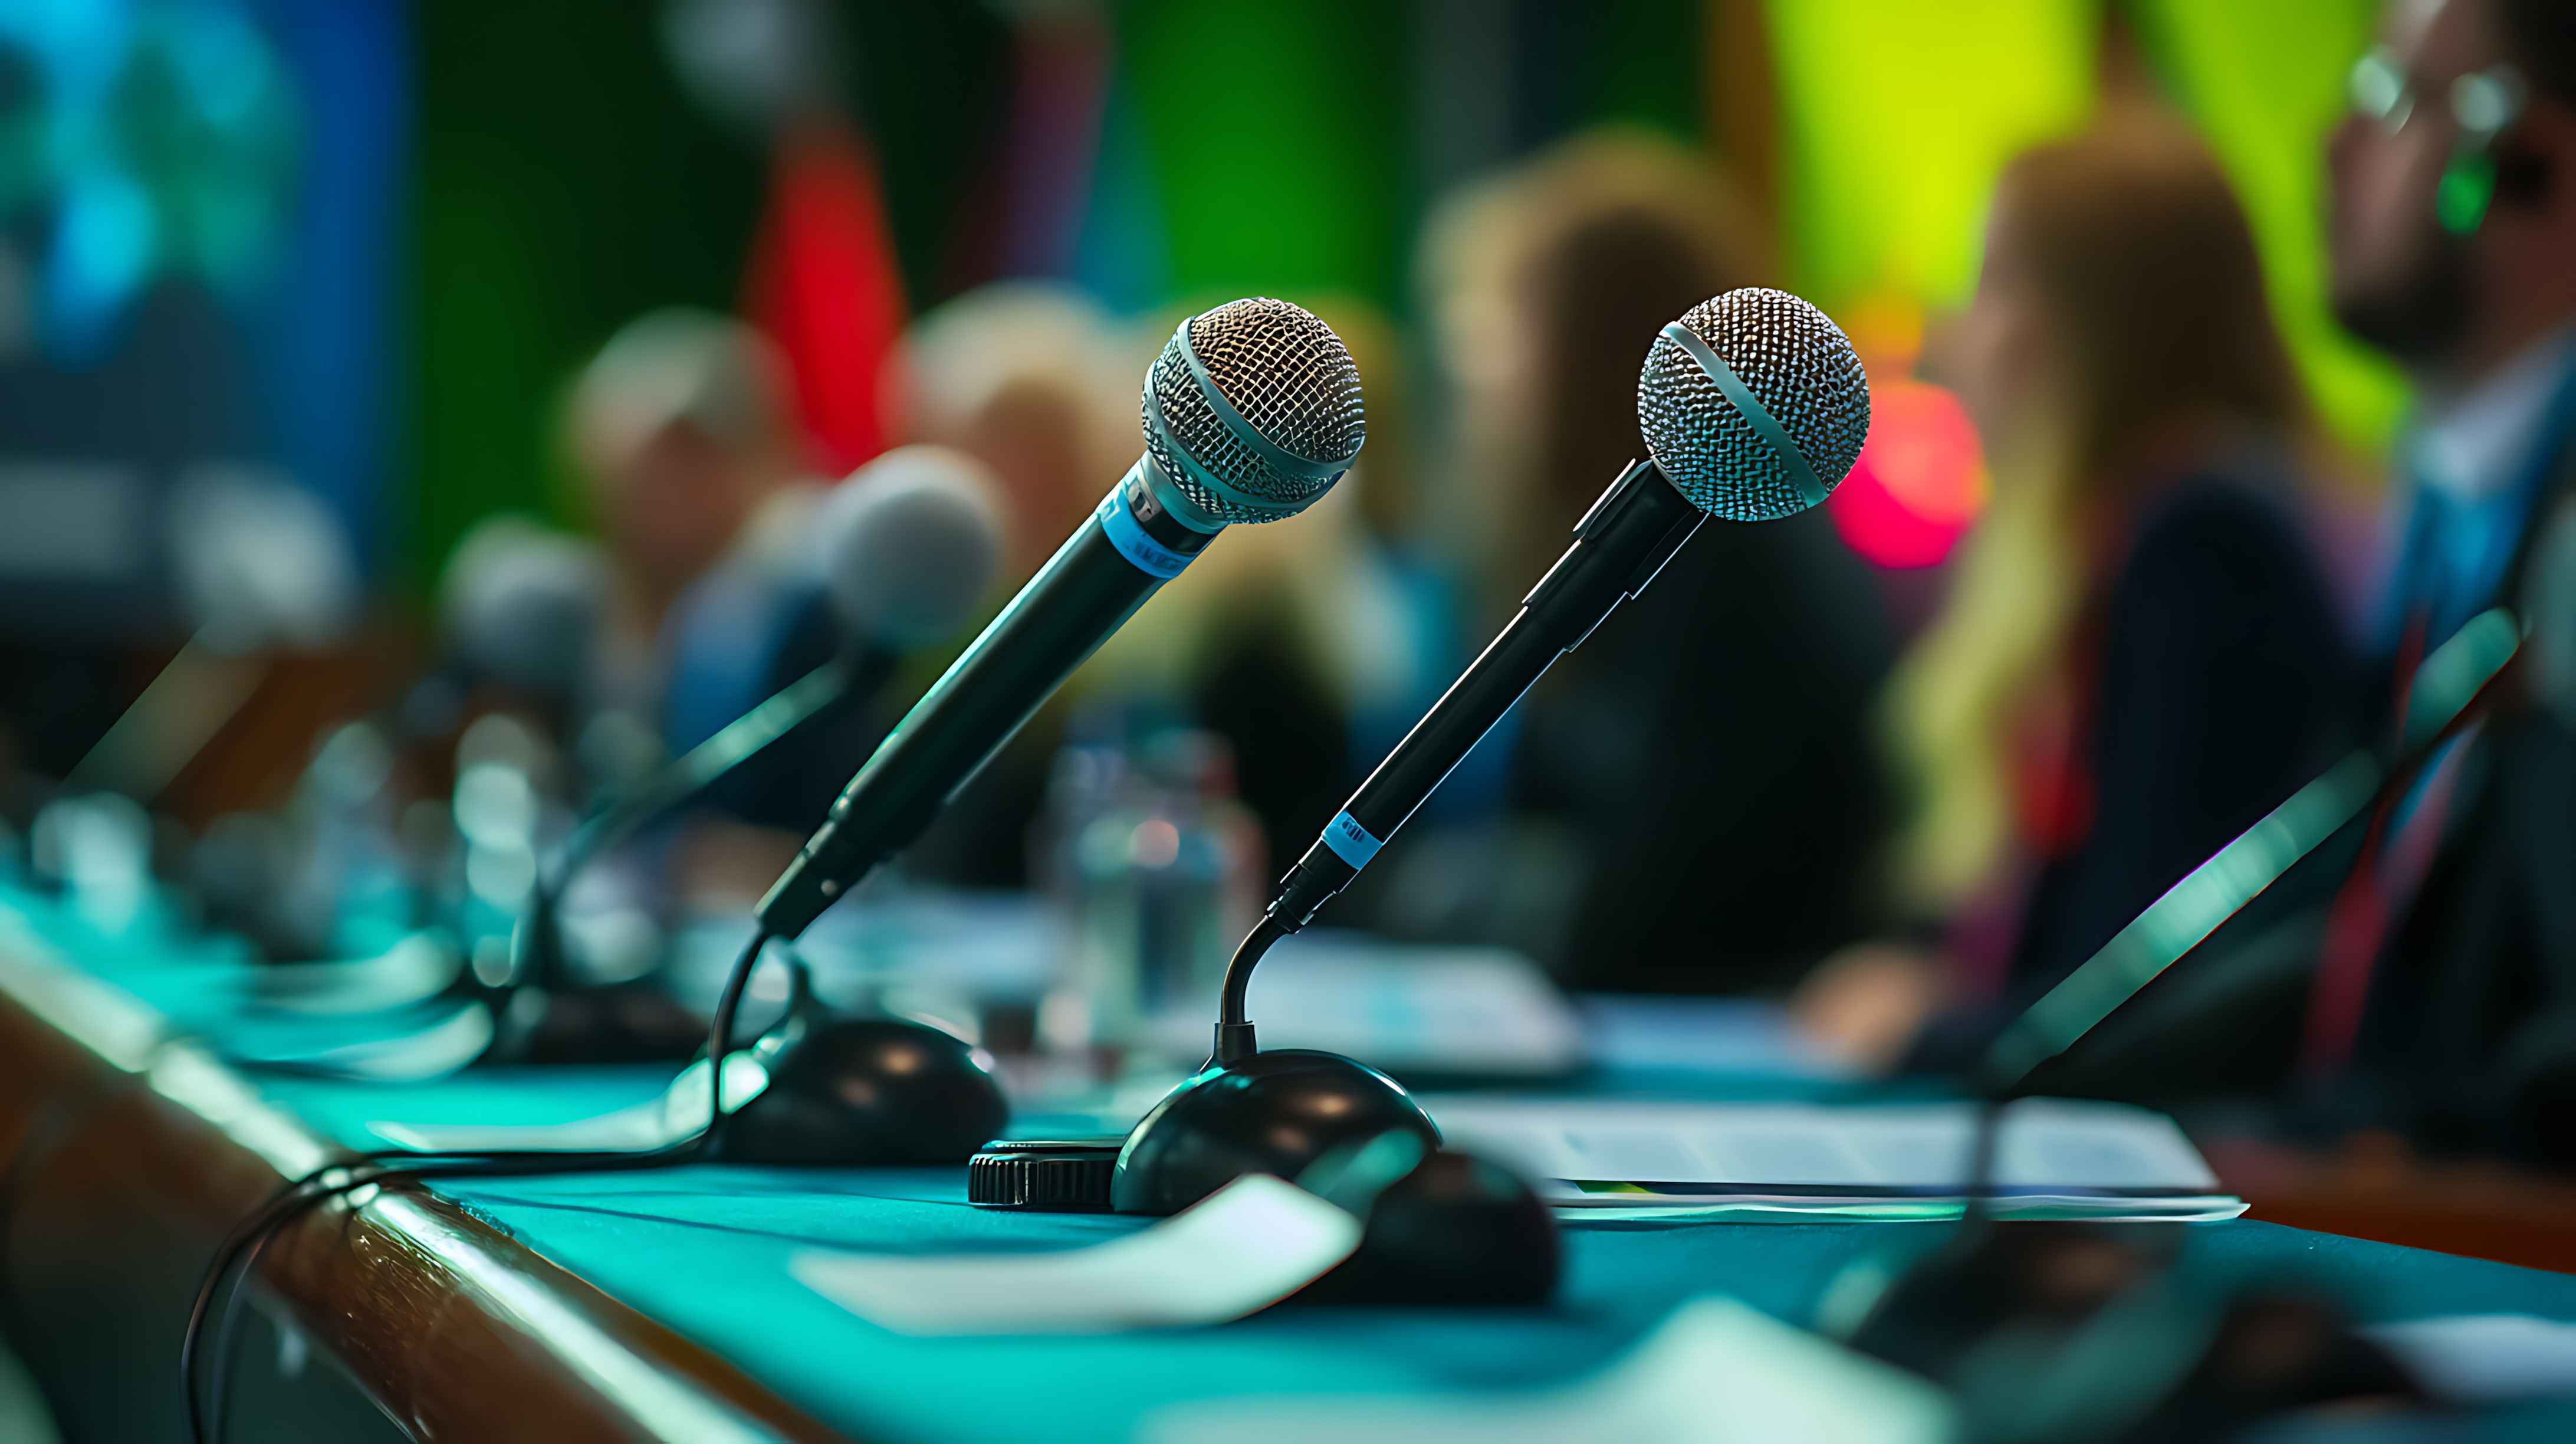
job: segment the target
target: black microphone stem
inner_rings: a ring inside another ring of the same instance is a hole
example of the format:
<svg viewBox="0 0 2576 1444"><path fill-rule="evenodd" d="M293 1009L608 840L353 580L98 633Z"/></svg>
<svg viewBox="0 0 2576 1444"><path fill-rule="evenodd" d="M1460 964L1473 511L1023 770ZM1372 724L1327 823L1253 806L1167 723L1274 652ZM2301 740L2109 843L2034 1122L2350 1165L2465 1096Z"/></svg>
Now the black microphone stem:
<svg viewBox="0 0 2576 1444"><path fill-rule="evenodd" d="M897 658L880 647L850 648L778 691L577 827L557 860L533 889L521 934L523 954L513 969L514 979L550 987L566 986L557 931L561 896L589 865L825 709L845 697L865 695L892 673Z"/></svg>
<svg viewBox="0 0 2576 1444"><path fill-rule="evenodd" d="M755 916L778 938L793 940L828 907L922 833L954 792L966 785L1074 671L1212 537L1173 519L1149 490L1141 462L893 729L843 792L824 822L758 905ZM1165 565L1149 571L1103 523L1108 520L1128 531L1127 543L1150 543Z"/></svg>
<svg viewBox="0 0 2576 1444"><path fill-rule="evenodd" d="M1230 1064L1257 1051L1244 1011L1250 974L1270 945L1307 925L1326 901L1341 891L1557 658L1574 649L1623 601L1640 593L1708 516L1675 488L1651 461L1627 466L1574 527L1574 541L1525 598L1514 617L1374 771L1283 881L1263 920L1237 950L1226 974L1213 1064Z"/></svg>
<svg viewBox="0 0 2576 1444"><path fill-rule="evenodd" d="M1231 1065L1258 1051L1254 1027L1246 1018L1248 981L1262 956L1291 931L1274 913L1263 917L1233 955L1223 981L1219 1021L1216 1030L1214 1050L1208 1067Z"/></svg>

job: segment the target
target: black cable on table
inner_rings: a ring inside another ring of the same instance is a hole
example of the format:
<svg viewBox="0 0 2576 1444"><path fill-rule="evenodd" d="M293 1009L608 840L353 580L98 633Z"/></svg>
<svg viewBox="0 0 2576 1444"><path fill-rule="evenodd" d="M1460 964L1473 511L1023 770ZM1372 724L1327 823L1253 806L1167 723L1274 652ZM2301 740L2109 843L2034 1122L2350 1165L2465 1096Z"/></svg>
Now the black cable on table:
<svg viewBox="0 0 2576 1444"><path fill-rule="evenodd" d="M655 1169L698 1160L713 1153L724 1119L724 1062L731 1053L737 1015L750 977L772 936L757 931L730 971L709 1027L710 1117L705 1127L683 1139L648 1150L409 1151L376 1150L335 1161L288 1183L224 1237L210 1261L191 1308L180 1351L182 1419L184 1444L219 1444L221 1413L200 1403L195 1363L215 1301L226 1279L240 1271L234 1299L251 1286L257 1260L277 1234L309 1208L370 1186L476 1177L503 1177ZM210 1392L220 1403L239 1308L228 1307L219 1321L214 1342L215 1377Z"/></svg>

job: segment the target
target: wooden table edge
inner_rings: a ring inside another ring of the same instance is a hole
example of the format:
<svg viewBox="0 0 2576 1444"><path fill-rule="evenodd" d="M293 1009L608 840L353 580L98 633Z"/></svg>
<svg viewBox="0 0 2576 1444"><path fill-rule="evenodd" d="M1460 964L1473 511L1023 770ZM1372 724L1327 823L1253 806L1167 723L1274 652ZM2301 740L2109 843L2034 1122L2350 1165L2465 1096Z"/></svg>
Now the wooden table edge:
<svg viewBox="0 0 2576 1444"><path fill-rule="evenodd" d="M454 1201L419 1186L393 1186L307 1213L271 1247L261 1266L262 1284L400 1428L422 1440L588 1439L698 1441L844 1440L712 1352L629 1307ZM0 1049L40 1091L36 1097L0 1097L0 1157L16 1159L54 1099L120 1116L119 1153L159 1155L124 1181L180 1179L176 1203L213 1241L283 1185L347 1152L259 1094L253 1085L132 995L84 972L23 932L0 938Z"/></svg>

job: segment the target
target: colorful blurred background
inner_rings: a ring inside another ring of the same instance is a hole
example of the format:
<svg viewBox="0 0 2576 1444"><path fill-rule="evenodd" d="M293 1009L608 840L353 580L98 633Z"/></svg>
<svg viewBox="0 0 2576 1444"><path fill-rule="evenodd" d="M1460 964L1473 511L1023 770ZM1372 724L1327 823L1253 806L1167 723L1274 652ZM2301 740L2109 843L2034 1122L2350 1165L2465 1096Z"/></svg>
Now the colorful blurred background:
<svg viewBox="0 0 2576 1444"><path fill-rule="evenodd" d="M63 778L131 793L194 833L303 795L334 726L404 708L391 736L440 739L407 796L447 792L453 739L489 704L417 682L456 650L473 537L530 527L577 573L600 545L636 567L613 424L730 314L765 336L790 424L766 470L827 483L907 442L950 444L989 469L1012 513L1002 585L1026 574L1134 454L1135 378L1178 316L1237 294L1276 294L1316 308L1351 342L1370 393L1369 453L1326 519L1235 541L1095 661L1073 698L922 853L923 872L974 887L1042 882L1073 755L1149 713L1221 740L1194 787L1248 805L1272 867L1421 710L1635 441L1622 419L1637 324L1690 296L1758 280L1810 296L1850 333L1874 377L1876 427L1829 517L1708 566L1686 606L1738 611L1812 591L1773 648L1709 653L1725 695L1616 701L1689 719L1682 748L1800 738L1769 801L1730 785L1676 814L1748 899L1729 936L1760 961L1713 975L1603 973L1575 957L1601 929L1578 826L1441 846L1437 823L1585 809L1598 719L1537 696L1442 793L1421 856L1364 916L1396 934L1502 940L1594 986L1774 986L1887 913L1875 859L1890 815L1867 721L1892 658L1940 607L1953 552L1994 490L1975 424L1945 383L1939 340L1976 291L1989 193L2009 159L2119 106L2179 116L2215 155L2251 223L2270 302L2328 444L2312 509L2328 569L2349 583L2404 386L2329 319L2324 294L2322 146L2375 19L2367 0L1798 0L1518 0L886 3L882 0L18 0L0 9L0 732L21 828ZM777 681L783 623L704 579L764 546L742 510L654 522L682 555L661 591L628 589L580 699L541 720L577 778L547 784L570 808L699 740ZM1764 893L1841 924L1766 933ZM1612 637L1602 677L1657 674L1647 642L1624 664ZM149 683L176 724L128 716ZM735 808L790 834L801 812ZM1662 943L1621 937L1598 948L1650 958ZM1814 827L1759 856L1783 817Z"/></svg>
<svg viewBox="0 0 2576 1444"><path fill-rule="evenodd" d="M2192 121L2219 154L2254 221L2280 322L2334 434L2363 452L2387 438L2403 396L2393 374L2337 333L2322 306L2319 149L2374 15L2362 1L1887 0L1323 3L631 3L347 0L23 0L0 15L1 453L9 466L132 463L152 485L199 461L268 465L329 503L376 583L416 597L477 517L508 508L579 518L550 438L566 378L627 318L675 302L754 312L788 335L845 326L883 347L906 318L1000 277L1063 278L1122 314L1246 291L1355 298L1411 332L1423 312L1411 259L1424 220L1452 189L1590 126L1641 126L1719 159L1777 238L1785 283L1825 305L1897 379L1927 320L1961 304L1974 282L1985 193L2009 154L2082 125L2108 88L2145 87ZM884 446L866 344L791 345L808 415L836 466ZM1849 499L1846 534L1875 559L1920 565L1963 510L1938 484L1892 481L1895 509ZM764 28L814 27L805 77L765 73ZM781 105L832 116L821 137L781 120Z"/></svg>

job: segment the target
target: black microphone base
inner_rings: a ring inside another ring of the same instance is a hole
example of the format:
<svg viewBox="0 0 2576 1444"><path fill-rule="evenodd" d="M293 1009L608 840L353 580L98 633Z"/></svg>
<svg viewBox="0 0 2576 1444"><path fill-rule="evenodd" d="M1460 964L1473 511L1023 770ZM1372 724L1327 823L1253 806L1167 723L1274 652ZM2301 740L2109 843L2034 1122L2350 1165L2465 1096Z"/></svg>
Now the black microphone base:
<svg viewBox="0 0 2576 1444"><path fill-rule="evenodd" d="M1165 1097L1126 1138L1112 1179L1111 1206L1119 1213L1165 1216L1187 1208L1243 1174L1257 1172L1293 1179L1335 1147L1365 1142L1393 1130L1410 1130L1435 1149L1441 1140L1431 1119L1401 1086L1384 1074L1347 1057L1313 1050L1284 1049L1256 1053L1236 1063L1204 1072Z"/></svg>
<svg viewBox="0 0 2576 1444"><path fill-rule="evenodd" d="M1380 1192L1367 1212L1363 1242L1349 1258L1291 1298L1297 1304L1357 1304L1501 1306L1543 1304L1553 1295L1561 1273L1562 1251L1554 1217L1532 1190L1506 1169L1464 1154L1435 1150L1407 1175Z"/></svg>
<svg viewBox="0 0 2576 1444"><path fill-rule="evenodd" d="M997 1083L968 1045L944 1032L914 1023L885 1019L857 1019L823 1023L797 1037L773 1064L771 1086L726 1119L714 1156L728 1162L809 1166L961 1165L1007 1127L1010 1108Z"/></svg>

